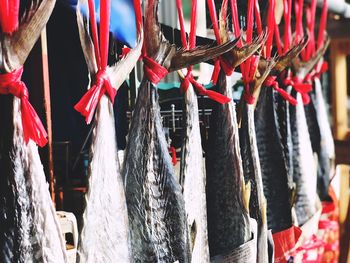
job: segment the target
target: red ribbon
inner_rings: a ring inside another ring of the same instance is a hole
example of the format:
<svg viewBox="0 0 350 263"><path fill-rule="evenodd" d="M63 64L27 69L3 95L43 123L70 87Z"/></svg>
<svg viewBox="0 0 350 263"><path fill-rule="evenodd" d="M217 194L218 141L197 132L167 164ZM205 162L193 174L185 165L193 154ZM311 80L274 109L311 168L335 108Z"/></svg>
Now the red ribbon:
<svg viewBox="0 0 350 263"><path fill-rule="evenodd" d="M191 23L191 28L190 35L188 43L187 43L183 17L182 3L181 0L176 1L177 6L181 32L181 38L183 47L187 49L193 49L196 44L196 26L197 4L197 0L192 0ZM223 104L227 103L231 101L231 99L219 93L214 91L208 90L195 80L192 74L192 65L187 70L187 74L183 80L180 87L181 90L184 94L188 88L190 83L200 95L207 96L211 99L219 103ZM220 63L225 71L229 71L233 69L225 59L221 59L217 61L216 59L213 76L215 74L217 79L220 69Z"/></svg>
<svg viewBox="0 0 350 263"><path fill-rule="evenodd" d="M41 147L45 146L47 142L47 134L44 127L39 118L36 112L30 103L28 99L29 95L26 85L21 81L21 77L23 72L23 67L20 68L9 73L4 74L0 74L0 94L11 94L15 96L21 100L21 114L23 130L23 134L25 143L28 143L30 138L38 145Z"/></svg>
<svg viewBox="0 0 350 263"><path fill-rule="evenodd" d="M114 103L114 99L117 93L116 89L112 87L109 77L106 71L108 55L109 33L110 9L110 0L101 1L100 12L100 38L98 39L97 31L98 33L95 15L95 8L93 0L89 0L88 2L92 32L92 36L94 47L96 64L97 62L98 71L95 76L94 84L86 93L82 98L74 107L74 108L84 116L87 124L91 122L95 111L98 104L103 95L107 94L112 103Z"/></svg>
<svg viewBox="0 0 350 263"><path fill-rule="evenodd" d="M302 231L299 227L293 226L285 230L273 234L273 237L275 249L275 261L278 262L286 262L286 260L290 255L296 244L298 240L301 235Z"/></svg>
<svg viewBox="0 0 350 263"><path fill-rule="evenodd" d="M271 87L277 91L281 96L291 104L295 106L297 104L297 100L294 98L287 92L281 88L280 88L278 83L276 80L276 76L268 76L264 82L263 86L267 87Z"/></svg>
<svg viewBox="0 0 350 263"><path fill-rule="evenodd" d="M0 0L0 25L3 32L6 33L10 34L14 32L17 29L18 25L19 6L20 2L19 0Z"/></svg>

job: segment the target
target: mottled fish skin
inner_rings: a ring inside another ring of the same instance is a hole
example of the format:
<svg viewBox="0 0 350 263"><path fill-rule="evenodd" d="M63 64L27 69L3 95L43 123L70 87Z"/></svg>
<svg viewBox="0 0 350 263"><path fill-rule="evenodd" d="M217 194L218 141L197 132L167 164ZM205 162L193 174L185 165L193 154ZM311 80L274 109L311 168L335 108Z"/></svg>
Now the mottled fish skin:
<svg viewBox="0 0 350 263"><path fill-rule="evenodd" d="M292 133L293 147L293 157L294 171L293 176L296 187L295 205L294 205L299 226L302 225L315 214L316 210L317 192L317 181L316 166L309 133L306 120L303 102L300 93L295 93L293 90L292 94L296 96L298 103L296 106L290 105L290 120Z"/></svg>
<svg viewBox="0 0 350 263"><path fill-rule="evenodd" d="M158 103L158 95L155 87L147 80L142 81L131 124L128 143L125 155L123 174L125 178L126 197L128 208L133 256L135 262L174 262L178 260L181 263L190 261L190 252L187 235L187 227L185 207L180 185L176 180L171 160L168 152L167 145L161 121L160 111Z"/></svg>
<svg viewBox="0 0 350 263"><path fill-rule="evenodd" d="M269 261L268 250L268 234L266 214L266 200L264 195L261 170L257 145L254 120L254 106L244 103L243 108L241 126L239 130L239 138L245 181L251 183L251 192L249 210L250 217L256 219L258 227L257 238L257 254L258 255L256 262L264 263Z"/></svg>
<svg viewBox="0 0 350 263"><path fill-rule="evenodd" d="M101 99L95 116L94 127L90 152L88 191L85 197L86 201L86 205L83 217L83 227L80 236L78 255L78 262L91 262L112 263L117 259L121 262L126 263L131 262L130 252L128 216L123 181L120 171L119 162L117 156L117 150L113 106L105 94Z"/></svg>
<svg viewBox="0 0 350 263"><path fill-rule="evenodd" d="M255 111L255 125L257 142L262 175L264 193L267 200L267 215L268 227L274 233L290 228L292 224L290 197L288 186L288 172L286 168L284 152L281 143L281 137L278 125L278 120L276 110L275 99L276 95L273 89L262 87Z"/></svg>
<svg viewBox="0 0 350 263"><path fill-rule="evenodd" d="M292 134L290 122L290 106L289 102L285 100L282 96L276 96L275 100L277 109L278 124L281 137L281 141L283 150L284 150L285 162L287 170L288 180L288 186L290 193L290 197L293 198L294 184L293 175L294 171L293 156L293 147ZM287 87L286 90L291 89L291 87ZM291 203L294 201L290 199Z"/></svg>
<svg viewBox="0 0 350 263"><path fill-rule="evenodd" d="M189 238L191 245L192 257L191 262L195 263L208 262L210 261L208 241L207 220L206 189L206 181L205 166L203 156L199 123L198 106L197 96L191 84L184 95L184 128L184 135L182 149L182 153L180 173L180 182L183 187L183 192L187 217Z"/></svg>
<svg viewBox="0 0 350 263"><path fill-rule="evenodd" d="M238 247L251 239L251 232L248 212L243 200L244 184L243 170L241 160L237 122L234 103L232 101L223 105L216 103L211 116L208 144L209 151L206 153L207 189L208 225L209 247L211 257L228 254ZM217 86L220 93L232 97L228 92L225 75L221 70L219 77Z"/></svg>
<svg viewBox="0 0 350 263"><path fill-rule="evenodd" d="M8 96L1 96L1 113L0 115L1 127L5 129L0 135L0 173L1 177L0 198L0 207L1 211L0 222L1 227L0 232L1 251L0 258L1 262L60 262L66 262L65 246L61 234L54 207L48 190L48 186L38 152L37 146L31 141L26 145L23 138L22 124L20 106L20 100L10 95Z"/></svg>
<svg viewBox="0 0 350 263"><path fill-rule="evenodd" d="M318 181L317 183L319 196L322 201L330 200L328 193L329 183L330 185L330 179L334 173L335 155L334 142L331 130L329 121L327 117L328 116L326 108L326 104L323 96L321 84L319 78L315 78L314 83L314 92L311 97L312 101L315 106L317 115L316 115L319 128L320 128L320 147L318 155L318 169L317 173Z"/></svg>

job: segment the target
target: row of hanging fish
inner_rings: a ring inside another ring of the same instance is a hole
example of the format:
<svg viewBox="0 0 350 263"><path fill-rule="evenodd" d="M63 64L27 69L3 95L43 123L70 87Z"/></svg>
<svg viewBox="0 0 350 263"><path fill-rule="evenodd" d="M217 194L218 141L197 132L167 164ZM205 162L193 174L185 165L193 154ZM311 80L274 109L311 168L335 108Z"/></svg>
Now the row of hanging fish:
<svg viewBox="0 0 350 263"><path fill-rule="evenodd" d="M206 1L217 43L211 46L196 46L196 0L192 0L191 31L188 38L184 30L181 1L177 1L183 47L177 47L167 41L161 32L157 17L158 0L146 0L143 21L140 1L135 0L134 5L137 28L137 44L113 67L107 64L110 24L110 1L100 1L100 16L95 14L95 0L78 0L77 19L81 43L91 79L88 91L75 107L94 127L90 151L88 190L78 251L78 262L284 262L291 259L300 235L309 222L316 222L321 200L327 200L329 183L333 168L334 148L319 77L323 71L322 57L327 47L327 38L319 37L318 46L314 44L315 35L304 35L302 28L303 6L298 6L296 37L291 39L290 16L284 15L285 34L282 48L274 16L275 0L269 1L266 31L262 30L258 1L249 0L247 6L246 31L241 30L236 0L223 0L218 20L214 0ZM1 97L0 121L3 127L0 131L1 211L1 258L3 262L67 262L64 246L35 143L44 146L46 135L39 124L36 128L37 134L29 132L28 121L23 117L28 110L28 96L19 71L40 31L31 27L31 22L45 25L55 2L42 0L31 5L28 18L2 40L0 94L12 94ZM179 182L169 155L161 118L156 85L169 73L177 70L182 78L185 122ZM141 83L132 117L125 156L122 165L118 158L112 105L118 89L141 57L144 67L144 78ZM203 155L199 125L197 94L205 95L216 101L211 116L207 151ZM207 61L214 63L213 81L215 90L207 90L192 76L192 66ZM241 71L244 87L242 98L237 104L233 101L231 75L238 65ZM228 9L231 13L233 33L228 31ZM305 241L318 229L303 232ZM277 46L277 56L271 56L273 41ZM10 41L14 39L28 39L32 41ZM316 7L305 7L312 13ZM101 24L97 29L97 18Z"/></svg>

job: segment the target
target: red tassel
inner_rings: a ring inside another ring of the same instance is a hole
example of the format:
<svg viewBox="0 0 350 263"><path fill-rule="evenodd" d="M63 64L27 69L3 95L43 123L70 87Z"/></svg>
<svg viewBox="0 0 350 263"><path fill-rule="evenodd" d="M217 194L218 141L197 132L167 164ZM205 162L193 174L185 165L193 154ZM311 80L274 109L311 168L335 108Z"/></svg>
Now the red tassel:
<svg viewBox="0 0 350 263"><path fill-rule="evenodd" d="M39 118L36 112L30 103L28 99L29 96L28 91L25 85L21 80L21 78L23 71L22 67L12 72L4 74L0 74L0 94L11 94L21 99L21 115L23 130L24 142L28 143L30 138L34 142L41 147L45 146L47 142L47 134L44 127Z"/></svg>

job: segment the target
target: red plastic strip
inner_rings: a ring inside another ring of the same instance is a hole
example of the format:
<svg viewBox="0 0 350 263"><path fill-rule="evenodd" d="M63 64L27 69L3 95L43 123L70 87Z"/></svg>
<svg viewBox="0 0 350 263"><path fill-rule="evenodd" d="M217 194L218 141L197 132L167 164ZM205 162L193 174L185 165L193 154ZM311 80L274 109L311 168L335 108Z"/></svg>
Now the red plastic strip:
<svg viewBox="0 0 350 263"><path fill-rule="evenodd" d="M102 68L101 67L101 61L100 56L99 43L97 29L97 25L95 13L95 9L94 0L88 0L89 14L90 18L90 22L91 28L92 38L94 45L95 57L98 69Z"/></svg>
<svg viewBox="0 0 350 263"><path fill-rule="evenodd" d="M187 74L183 80L181 84L180 88L182 92L186 92L188 88L190 83L196 89L198 93L204 96L208 96L209 98L214 100L222 104L227 103L232 100L227 97L219 93L212 91L208 90L200 84L193 78L192 71L192 65L187 70ZM189 49L195 48L196 42L196 26L197 4L197 0L192 0L191 21L191 27L189 41L188 45L186 41L182 41L185 49L191 48ZM184 24L183 17L182 4L181 0L177 2L178 15L180 23L180 29L181 37L185 40L185 31L184 26L181 26L181 24ZM220 60L217 59L213 74L218 74L220 70ZM230 66L225 66L228 67Z"/></svg>
<svg viewBox="0 0 350 263"><path fill-rule="evenodd" d="M180 34L181 38L182 46L187 49L188 43L187 45L187 40L185 30L183 14L182 4L182 0L176 0L177 10L179 19L180 27Z"/></svg>
<svg viewBox="0 0 350 263"><path fill-rule="evenodd" d="M177 163L176 150L174 147L169 147L168 149L170 153L172 158L172 163L174 167Z"/></svg>
<svg viewBox="0 0 350 263"><path fill-rule="evenodd" d="M109 34L110 14L110 0L101 0L100 3L101 4L100 8L100 43L101 63L101 68L102 70L106 69L108 60L108 54L109 38Z"/></svg>
<svg viewBox="0 0 350 263"><path fill-rule="evenodd" d="M18 26L19 4L20 4L19 0L1 0L0 3L0 26L3 32L9 34L13 33L17 28Z"/></svg>
<svg viewBox="0 0 350 263"><path fill-rule="evenodd" d="M47 134L44 127L39 118L36 112L32 106L29 101L29 96L27 88L25 84L21 81L21 77L23 72L23 67L20 68L9 73L4 74L0 74L0 94L11 94L15 96L21 100L21 115L23 130L23 134L25 143L28 143L31 138L34 142L41 147L45 146L47 142Z"/></svg>
<svg viewBox="0 0 350 263"><path fill-rule="evenodd" d="M302 230L295 226L293 226L288 229L273 234L273 238L275 247L275 261L285 261L288 257L293 249L294 249L297 242L302 232Z"/></svg>
<svg viewBox="0 0 350 263"><path fill-rule="evenodd" d="M275 20L275 16L274 12L275 8L275 0L270 0L269 3L268 17L267 26L268 34L265 47L265 56L266 58L270 58L271 56L272 47L274 34L276 22Z"/></svg>
<svg viewBox="0 0 350 263"><path fill-rule="evenodd" d="M284 7L284 16L285 24L284 33L284 47L283 52L286 53L287 53L290 48L291 44L292 35L291 30L291 24L292 4L292 0L285 0L283 1Z"/></svg>
<svg viewBox="0 0 350 263"><path fill-rule="evenodd" d="M258 0L255 0L254 9L256 22L257 30L258 34L261 34L262 32L262 24L260 14L260 9Z"/></svg>
<svg viewBox="0 0 350 263"><path fill-rule="evenodd" d="M328 9L328 5L327 0L324 0L323 4L321 17L320 21L319 34L318 32L317 48L319 49L323 47L324 41L324 35L326 28L327 19Z"/></svg>
<svg viewBox="0 0 350 263"><path fill-rule="evenodd" d="M97 27L95 15L94 2L93 0L89 0L89 10L91 22L93 43L94 43L95 54L95 58L98 65L98 71L95 77L94 83L92 86L81 99L74 107L74 108L84 116L87 124L91 122L95 111L98 104L101 98L106 93L113 104L117 91L112 86L108 75L106 71L108 59L109 34L110 12L110 0L101 0L100 13L100 39L98 39L97 32Z"/></svg>

